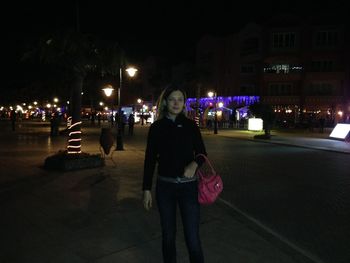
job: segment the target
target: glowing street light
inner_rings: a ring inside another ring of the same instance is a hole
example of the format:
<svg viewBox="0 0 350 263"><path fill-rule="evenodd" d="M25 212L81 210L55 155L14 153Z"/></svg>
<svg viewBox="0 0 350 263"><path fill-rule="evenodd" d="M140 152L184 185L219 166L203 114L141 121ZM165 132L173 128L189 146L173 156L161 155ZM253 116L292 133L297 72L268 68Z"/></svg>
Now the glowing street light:
<svg viewBox="0 0 350 263"><path fill-rule="evenodd" d="M112 95L113 91L114 90L112 86L108 84L109 85L107 85L102 89L105 94L108 98ZM113 126L114 117L113 112L113 103L111 103L111 126ZM103 103L101 101L100 103L101 107L103 105ZM102 103L102 105L101 104Z"/></svg>
<svg viewBox="0 0 350 263"><path fill-rule="evenodd" d="M58 103L59 99L56 97L53 99L54 103Z"/></svg>
<svg viewBox="0 0 350 263"><path fill-rule="evenodd" d="M209 93L208 91L208 95L211 99L214 95L214 92L210 91Z"/></svg>
<svg viewBox="0 0 350 263"><path fill-rule="evenodd" d="M139 69L137 69L133 67L130 67L126 69L126 73L127 71L130 77L134 77L135 75L138 70Z"/></svg>
<svg viewBox="0 0 350 263"><path fill-rule="evenodd" d="M111 85L107 85L106 87L102 89L107 97L110 97L111 96L114 89L113 89Z"/></svg>
<svg viewBox="0 0 350 263"><path fill-rule="evenodd" d="M214 134L217 134L218 133L218 129L217 112L217 95L216 91L211 91L207 93L210 98L215 98L214 107L214 112L215 110L214 117Z"/></svg>

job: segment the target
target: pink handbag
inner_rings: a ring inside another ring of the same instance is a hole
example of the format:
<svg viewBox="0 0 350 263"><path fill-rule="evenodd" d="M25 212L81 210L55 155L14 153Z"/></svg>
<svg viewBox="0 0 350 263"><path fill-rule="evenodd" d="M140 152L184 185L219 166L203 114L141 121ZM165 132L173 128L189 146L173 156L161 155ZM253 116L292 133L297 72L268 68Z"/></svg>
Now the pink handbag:
<svg viewBox="0 0 350 263"><path fill-rule="evenodd" d="M223 183L221 177L216 172L212 166L209 160L205 155L201 154L200 154L196 156L201 156L204 158L210 169L208 170L204 170L202 165L197 171L196 174L197 175L199 180L198 185L198 200L201 205L208 205L214 203L217 198L222 191L223 189Z"/></svg>

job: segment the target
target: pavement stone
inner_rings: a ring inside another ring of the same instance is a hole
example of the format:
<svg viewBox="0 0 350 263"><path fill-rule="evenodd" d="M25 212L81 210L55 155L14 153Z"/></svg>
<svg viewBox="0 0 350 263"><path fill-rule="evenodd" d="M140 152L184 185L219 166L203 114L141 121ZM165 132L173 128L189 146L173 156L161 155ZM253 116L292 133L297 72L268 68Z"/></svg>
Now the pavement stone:
<svg viewBox="0 0 350 263"><path fill-rule="evenodd" d="M150 212L143 211L141 199L141 187L144 151L125 143L126 151L114 153L106 158L106 167L61 173L44 171L38 167L44 156L57 150L57 146L64 146L64 140L57 138L50 140L45 137L37 139L34 133L27 137L24 133L17 137L9 134L18 143L15 148L2 151L10 154L0 164L8 164L1 167L1 177L12 177L10 182L6 178L0 188L0 225L3 226L0 231L0 263L25 262L128 262L132 263L161 262L161 236L158 213L155 206ZM314 262L252 223L243 216L220 201L214 205L202 208L201 234L206 262L215 262L304 263ZM178 226L178 262L188 262L180 220ZM93 138L86 138L84 147L92 153L100 151ZM42 143L49 146L42 151ZM6 138L6 134L0 134L1 139ZM218 131L226 137L223 131ZM29 129L25 132L33 131Z"/></svg>

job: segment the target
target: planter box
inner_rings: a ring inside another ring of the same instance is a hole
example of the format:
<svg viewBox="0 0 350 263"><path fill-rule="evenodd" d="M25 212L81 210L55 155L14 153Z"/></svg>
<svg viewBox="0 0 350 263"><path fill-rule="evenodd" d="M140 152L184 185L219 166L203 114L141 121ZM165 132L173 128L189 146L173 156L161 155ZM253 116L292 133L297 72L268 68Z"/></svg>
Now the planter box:
<svg viewBox="0 0 350 263"><path fill-rule="evenodd" d="M76 154L68 154L65 152L60 152L56 154L48 157L45 160L44 168L50 170L68 171L84 169L91 168L103 167L105 165L104 160L100 155L91 155L86 153Z"/></svg>

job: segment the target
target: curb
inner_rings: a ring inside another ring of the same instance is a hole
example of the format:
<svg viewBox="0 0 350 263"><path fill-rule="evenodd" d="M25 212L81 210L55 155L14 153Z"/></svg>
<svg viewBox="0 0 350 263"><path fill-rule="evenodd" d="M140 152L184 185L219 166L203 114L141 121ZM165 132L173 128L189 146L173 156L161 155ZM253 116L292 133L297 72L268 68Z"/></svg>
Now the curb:
<svg viewBox="0 0 350 263"><path fill-rule="evenodd" d="M271 138L271 140L255 139L238 137L225 135L218 134L218 136L239 140L242 140L256 142L267 143L280 145L292 147L296 147L308 149L319 150L325 151L338 153L345 154L350 154L350 150L349 152L345 151L331 149L329 148L313 146L308 146L295 144L282 142L273 141ZM205 134L208 135L213 135L211 134Z"/></svg>

